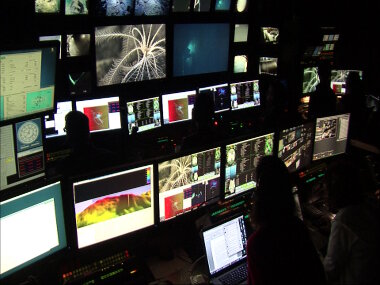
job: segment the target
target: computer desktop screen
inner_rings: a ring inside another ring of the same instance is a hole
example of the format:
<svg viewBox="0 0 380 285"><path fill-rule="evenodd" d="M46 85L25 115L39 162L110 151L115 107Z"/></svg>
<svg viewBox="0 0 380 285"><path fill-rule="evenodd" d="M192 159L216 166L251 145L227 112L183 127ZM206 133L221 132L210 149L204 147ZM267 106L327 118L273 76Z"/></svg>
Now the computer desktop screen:
<svg viewBox="0 0 380 285"><path fill-rule="evenodd" d="M66 247L67 243L66 238L63 207L62 205L61 186L60 182L55 182L39 188L34 188L29 192L0 202L0 249L0 280L19 271L25 267L33 264Z"/></svg>
<svg viewBox="0 0 380 285"><path fill-rule="evenodd" d="M318 71L318 67L305 67L303 71L303 82L302 93L304 94L308 94L316 91L316 88L320 81L319 78Z"/></svg>
<svg viewBox="0 0 380 285"><path fill-rule="evenodd" d="M184 76L228 71L229 45L229 41L230 25L227 23L208 23L206 24L175 24L174 27L173 50L173 76Z"/></svg>
<svg viewBox="0 0 380 285"><path fill-rule="evenodd" d="M278 149L278 157L283 160L288 169L291 173L305 168L305 167L309 166L312 160L313 144L314 137L315 123L314 122L310 122L293 127L281 130L279 134Z"/></svg>
<svg viewBox="0 0 380 285"><path fill-rule="evenodd" d="M228 145L226 145L226 155L225 178L224 198L230 198L245 193L250 190L256 188L256 168L261 157L268 155L272 155L273 153L274 133L270 133L265 135L250 139L236 142Z"/></svg>
<svg viewBox="0 0 380 285"><path fill-rule="evenodd" d="M131 233L148 227L154 225L154 188L153 165L147 165L139 167L99 176L94 176L78 181L73 182L74 203L76 224L76 228L78 248L82 248Z"/></svg>
<svg viewBox="0 0 380 285"><path fill-rule="evenodd" d="M340 154L345 153L346 149L349 127L350 114L342 114L333 116L321 118L317 118L316 122L315 135L313 155L313 161L329 157Z"/></svg>
<svg viewBox="0 0 380 285"><path fill-rule="evenodd" d="M161 222L174 218L179 215L193 211L203 206L216 202L220 199L220 172L221 158L220 147L168 160L158 164L159 194L159 217Z"/></svg>
<svg viewBox="0 0 380 285"><path fill-rule="evenodd" d="M264 74L277 75L277 68L278 58L268 57L260 57L259 64L259 74Z"/></svg>
<svg viewBox="0 0 380 285"><path fill-rule="evenodd" d="M196 96L196 90L191 90L193 91L188 91L169 94L162 95L162 99L163 119L164 124L168 124L173 123L190 120L192 119L192 109L193 109Z"/></svg>
<svg viewBox="0 0 380 285"><path fill-rule="evenodd" d="M90 132L96 132L117 129L121 129L121 123L119 103L119 97L111 97L107 98L95 99L90 100L76 101L76 110L82 112L87 116L89 120L89 124Z"/></svg>
<svg viewBox="0 0 380 285"><path fill-rule="evenodd" d="M359 74L360 79L362 79L362 71L358 70L337 70L333 69L335 70L331 70L331 88L333 89L334 93L338 95L345 94L346 92L346 81L348 76L350 72L355 72Z"/></svg>
<svg viewBox="0 0 380 285"><path fill-rule="evenodd" d="M0 190L2 190L25 183L27 182L44 176L45 164L44 151L41 124L41 118L36 118L0 127L1 146L0 151L1 164L0 173Z"/></svg>
<svg viewBox="0 0 380 285"><path fill-rule="evenodd" d="M97 85L102 86L149 80L164 78L166 77L166 35L165 24L142 24L138 25L126 25L95 27L95 47L96 63Z"/></svg>
<svg viewBox="0 0 380 285"><path fill-rule="evenodd" d="M71 110L72 112L72 101L66 101L62 102L57 102L57 109L55 113L54 114L50 114L45 116L45 134L46 138L48 138L66 135L66 132L64 131L65 123L65 117Z"/></svg>
<svg viewBox="0 0 380 285"><path fill-rule="evenodd" d="M157 128L161 126L161 121L160 108L159 97L150 98L142 100L127 102L127 110L128 130L131 135L133 127L139 127L137 132L141 132Z"/></svg>
<svg viewBox="0 0 380 285"><path fill-rule="evenodd" d="M167 15L169 12L170 4L171 0L135 0L135 7L134 12L135 16L150 16Z"/></svg>
<svg viewBox="0 0 380 285"><path fill-rule="evenodd" d="M56 66L58 61L59 47L59 42L41 42L41 47L37 47L28 49L10 50L0 50L0 122L11 119L18 118L33 114L38 114L53 110L55 102Z"/></svg>
<svg viewBox="0 0 380 285"><path fill-rule="evenodd" d="M230 86L231 110L237 110L242 109L259 106L260 104L259 80L253 80L251 81L241 82L235 83L231 83Z"/></svg>
<svg viewBox="0 0 380 285"><path fill-rule="evenodd" d="M213 93L212 94L214 99L215 108L214 109L216 113L230 110L230 98L229 87L227 83L223 83L225 84L220 84L218 85L200 88L199 89L199 94Z"/></svg>

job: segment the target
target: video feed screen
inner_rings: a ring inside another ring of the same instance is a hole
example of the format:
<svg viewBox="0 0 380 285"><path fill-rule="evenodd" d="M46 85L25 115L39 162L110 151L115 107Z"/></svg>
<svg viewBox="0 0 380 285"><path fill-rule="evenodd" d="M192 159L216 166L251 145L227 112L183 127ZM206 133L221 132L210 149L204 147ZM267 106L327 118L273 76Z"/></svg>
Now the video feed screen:
<svg viewBox="0 0 380 285"><path fill-rule="evenodd" d="M117 129L121 129L121 123L119 101L119 97L109 97L111 98L94 99L90 100L78 101L76 103L76 110L80 111L86 115L89 120L89 124L90 132L96 132Z"/></svg>
<svg viewBox="0 0 380 285"><path fill-rule="evenodd" d="M318 71L318 67L306 67L308 68L304 68L303 75L303 86L302 90L303 94L306 94L311 93L316 91L316 88L320 81L319 78Z"/></svg>
<svg viewBox="0 0 380 285"><path fill-rule="evenodd" d="M343 114L339 115L321 118L317 118L316 122L315 135L313 155L313 161L329 157L340 154L345 153L346 149L349 127L350 114Z"/></svg>
<svg viewBox="0 0 380 285"><path fill-rule="evenodd" d="M169 160L158 164L159 186L159 212L160 222L166 221L174 218L179 215L198 209L198 208L218 201L220 197L220 147Z"/></svg>
<svg viewBox="0 0 380 285"><path fill-rule="evenodd" d="M88 4L89 0L65 0L65 14L68 15L87 15L88 13Z"/></svg>
<svg viewBox="0 0 380 285"><path fill-rule="evenodd" d="M70 101L65 101L63 102L57 102L57 108L56 112L52 115L48 114L50 115L45 116L45 132L46 138L50 138L53 137L66 135L66 132L64 131L65 123L65 117L71 110L72 112L72 102Z"/></svg>
<svg viewBox="0 0 380 285"><path fill-rule="evenodd" d="M277 45L279 41L279 29L274 27L262 27L261 29L262 35L262 39L261 39L264 44L270 44Z"/></svg>
<svg viewBox="0 0 380 285"><path fill-rule="evenodd" d="M90 47L90 34L71 34L67 35L67 57L69 57L84 56L89 55Z"/></svg>
<svg viewBox="0 0 380 285"><path fill-rule="evenodd" d="M69 91L70 95L74 96L79 95L83 95L91 93L91 72L87 71L83 71L85 72L77 72L69 73L68 76L68 81Z"/></svg>
<svg viewBox="0 0 380 285"><path fill-rule="evenodd" d="M277 68L278 58L268 57L260 57L259 68L259 74L266 74L273 75L277 75Z"/></svg>
<svg viewBox="0 0 380 285"><path fill-rule="evenodd" d="M196 90L191 90L193 91L188 91L176 93L162 95L162 99L163 119L164 124L169 124L183 121L192 120L192 110L194 106L196 95Z"/></svg>
<svg viewBox="0 0 380 285"><path fill-rule="evenodd" d="M135 0L135 10L134 12L135 16L150 16L163 15L167 15L169 11L170 5L170 0Z"/></svg>
<svg viewBox="0 0 380 285"><path fill-rule="evenodd" d="M228 11L230 10L231 0L216 0L215 5L215 11Z"/></svg>
<svg viewBox="0 0 380 285"><path fill-rule="evenodd" d="M95 34L96 72L97 74L97 85L102 86L132 82L166 78L166 33L164 24L143 24L141 25L129 25L115 26L95 27Z"/></svg>
<svg viewBox="0 0 380 285"><path fill-rule="evenodd" d="M42 136L41 121L40 117L0 127L1 149L0 156L1 160L0 183L0 190L19 185L44 176L45 164L43 142Z"/></svg>
<svg viewBox="0 0 380 285"><path fill-rule="evenodd" d="M47 13L52 13L56 14L60 12L60 1L62 0L35 0L35 12L38 13L44 13L49 14Z"/></svg>
<svg viewBox="0 0 380 285"><path fill-rule="evenodd" d="M346 81L348 76L350 72L355 72L359 74L360 79L362 79L362 71L358 70L331 70L331 88L333 89L334 93L338 95L347 93L346 92Z"/></svg>
<svg viewBox="0 0 380 285"><path fill-rule="evenodd" d="M129 102L127 102L127 108L128 116L127 114L128 124L128 129L130 135L134 127L138 128L137 132L141 132L157 128L161 126L161 119L160 110L159 97L155 97L153 98L147 99Z"/></svg>
<svg viewBox="0 0 380 285"><path fill-rule="evenodd" d="M199 91L200 94L207 93L212 93L214 100L215 111L216 113L230 110L230 98L229 87L227 83L223 84L200 88Z"/></svg>
<svg viewBox="0 0 380 285"><path fill-rule="evenodd" d="M225 179L224 198L230 198L245 193L250 190L256 188L257 181L256 176L256 168L261 157L273 154L273 149L274 133L270 133L262 136L230 144L226 146L226 156Z"/></svg>
<svg viewBox="0 0 380 285"><path fill-rule="evenodd" d="M240 13L243 12L244 12L248 10L248 1L250 0L237 0L236 3L236 11Z"/></svg>
<svg viewBox="0 0 380 285"><path fill-rule="evenodd" d="M210 10L211 4L211 0L196 0L198 1L194 1L194 12L209 12Z"/></svg>
<svg viewBox="0 0 380 285"><path fill-rule="evenodd" d="M312 160L313 145L314 135L315 126L313 122L309 122L311 123L304 124L294 127L286 129L281 130L279 135L278 150L278 156L285 164L290 172L292 173L309 166Z"/></svg>
<svg viewBox="0 0 380 285"><path fill-rule="evenodd" d="M173 0L172 8L172 12L189 12L190 10L190 0ZM212 0L208 0L210 1Z"/></svg>
<svg viewBox="0 0 380 285"><path fill-rule="evenodd" d="M250 81L235 83L230 83L231 105L231 110L238 110L253 107L260 106L259 80Z"/></svg>
<svg viewBox="0 0 380 285"><path fill-rule="evenodd" d="M60 250L64 249L67 245L62 201L61 186L60 182L56 182L39 188L34 188L31 192L0 202L1 211L0 212L0 258L1 262L0 271L0 279L4 278Z"/></svg>
<svg viewBox="0 0 380 285"><path fill-rule="evenodd" d="M183 76L208 73L223 72L228 71L229 37L230 28L228 23L213 23L211 24L174 24L173 71L173 76Z"/></svg>
<svg viewBox="0 0 380 285"><path fill-rule="evenodd" d="M148 165L103 176L95 177L73 183L74 202L78 248L82 248L96 244L114 238L125 235L150 226L154 225L154 188L153 165Z"/></svg>
<svg viewBox="0 0 380 285"><path fill-rule="evenodd" d="M133 8L134 0L96 0L95 3L95 14L99 16L124 16L131 15L133 10Z"/></svg>
<svg viewBox="0 0 380 285"><path fill-rule="evenodd" d="M248 38L248 31L249 25L247 24L235 24L234 38L234 42L247 42Z"/></svg>
<svg viewBox="0 0 380 285"><path fill-rule="evenodd" d="M49 41L59 41L60 45L59 46L59 59L61 59L61 54L62 48L61 43L62 45L62 36L60 35L54 35L50 36L40 36L39 39L40 42Z"/></svg>
<svg viewBox="0 0 380 285"><path fill-rule="evenodd" d="M28 115L46 112L54 109L56 74L56 66L58 59L58 54L59 50L58 46L52 47L30 49L26 50L0 51L0 121L22 117Z"/></svg>
<svg viewBox="0 0 380 285"><path fill-rule="evenodd" d="M248 56L246 55L236 55L234 58L234 73L243 73L247 72L248 68Z"/></svg>

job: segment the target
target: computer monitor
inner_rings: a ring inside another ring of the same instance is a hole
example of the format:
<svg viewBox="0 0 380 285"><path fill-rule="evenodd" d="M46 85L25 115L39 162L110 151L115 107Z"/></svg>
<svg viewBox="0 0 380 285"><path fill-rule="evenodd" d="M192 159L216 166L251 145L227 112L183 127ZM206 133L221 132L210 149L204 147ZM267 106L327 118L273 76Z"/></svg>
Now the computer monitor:
<svg viewBox="0 0 380 285"><path fill-rule="evenodd" d="M111 97L107 98L95 99L90 100L76 101L76 110L82 112L87 116L89 120L89 124L90 132L95 132L119 129L121 128L121 123L119 103L119 97Z"/></svg>
<svg viewBox="0 0 380 285"><path fill-rule="evenodd" d="M240 42L247 42L248 38L248 34L249 26L248 24L235 24L234 37L234 41L235 43Z"/></svg>
<svg viewBox="0 0 380 285"><path fill-rule="evenodd" d="M270 57L260 57L259 66L259 74L266 74L273 75L277 75L278 58Z"/></svg>
<svg viewBox="0 0 380 285"><path fill-rule="evenodd" d="M172 12L189 12L190 10L190 0L173 0L172 3ZM207 0L209 1L211 0Z"/></svg>
<svg viewBox="0 0 380 285"><path fill-rule="evenodd" d="M145 165L140 167L108 173L107 174L93 175L79 179L73 179L73 189L76 226L77 245L79 249L100 243L111 239L129 234L154 225L154 188L153 165Z"/></svg>
<svg viewBox="0 0 380 285"><path fill-rule="evenodd" d="M65 0L65 15L87 15L88 13L88 7L89 1L85 0ZM121 1L120 1L121 3L123 2Z"/></svg>
<svg viewBox="0 0 380 285"><path fill-rule="evenodd" d="M40 187L33 187L31 191L0 202L1 211L0 218L0 279L2 279L19 272L24 268L33 264L65 248L67 244L65 230L64 213L62 203L61 186L60 182L51 182Z"/></svg>
<svg viewBox="0 0 380 285"><path fill-rule="evenodd" d="M138 25L127 25L95 27L95 47L96 63L97 85L102 86L157 79L166 78L166 37L165 24L142 24Z"/></svg>
<svg viewBox="0 0 380 285"><path fill-rule="evenodd" d="M209 12L210 10L211 4L211 0L196 0L198 1L194 1L194 7L193 11L196 12Z"/></svg>
<svg viewBox="0 0 380 285"><path fill-rule="evenodd" d="M194 106L196 95L196 89L191 91L187 91L162 95L162 99L163 119L164 124L168 124L190 120L192 119L192 110Z"/></svg>
<svg viewBox="0 0 380 285"><path fill-rule="evenodd" d="M248 108L255 107L260 105L260 97L259 84L259 80L253 80L251 81L232 83L230 85L231 110L238 110Z"/></svg>
<svg viewBox="0 0 380 285"><path fill-rule="evenodd" d="M50 138L60 136L66 135L66 132L64 131L65 123L65 117L71 110L72 112L72 101L64 101L62 102L57 102L57 109L55 113L54 114L50 114L45 116L45 134L46 138Z"/></svg>
<svg viewBox="0 0 380 285"><path fill-rule="evenodd" d="M134 12L135 16L150 16L167 15L169 12L170 4L170 0L135 0L135 7Z"/></svg>
<svg viewBox="0 0 380 285"><path fill-rule="evenodd" d="M164 161L158 164L159 194L159 218L161 222L169 220L186 213L197 210L201 207L217 202L220 198L220 173L221 159L220 155L221 147L211 149Z"/></svg>
<svg viewBox="0 0 380 285"><path fill-rule="evenodd" d="M308 94L312 93L316 91L316 88L320 81L318 71L318 67L314 66L310 67L305 67L303 70L303 82L302 93L304 94Z"/></svg>
<svg viewBox="0 0 380 285"><path fill-rule="evenodd" d="M173 77L221 72L227 72L228 68L230 31L230 23L204 23L200 24L174 24L173 53Z"/></svg>
<svg viewBox="0 0 380 285"><path fill-rule="evenodd" d="M39 114L54 110L56 82L56 66L58 61L59 49L59 41L53 42L41 42L34 47L29 48L0 50L0 122L12 119L19 118L34 114Z"/></svg>
<svg viewBox="0 0 380 285"><path fill-rule="evenodd" d="M121 0L117 1L113 0L96 0L95 3L95 15L100 16L124 16L131 15L133 11L134 4L135 0Z"/></svg>
<svg viewBox="0 0 380 285"><path fill-rule="evenodd" d="M60 12L60 8L61 0L49 0L51 1L45 0L34 0L35 4L35 13L40 14L38 13L45 14L57 14Z"/></svg>
<svg viewBox="0 0 380 285"><path fill-rule="evenodd" d="M41 123L41 118L36 118L0 127L1 148L0 151L1 164L0 179L0 190L2 190L25 183L44 176L45 162Z"/></svg>
<svg viewBox="0 0 380 285"><path fill-rule="evenodd" d="M348 139L349 126L350 114L341 114L339 115L331 116L329 117L317 118L316 122L315 135L313 155L313 161L341 154L346 152L347 141Z"/></svg>
<svg viewBox="0 0 380 285"><path fill-rule="evenodd" d="M238 195L246 193L250 190L256 188L257 181L256 176L256 168L261 157L274 154L273 153L274 133L270 133L265 135L236 142L226 145L225 151L226 151L225 179L224 196L225 199L237 196Z"/></svg>
<svg viewBox="0 0 380 285"><path fill-rule="evenodd" d="M222 84L206 87L199 88L199 93L201 97L202 95L200 94L205 94L212 93L214 100L215 107L214 109L216 113L217 113L230 110L230 93L229 87L227 83L223 83L225 84Z"/></svg>
<svg viewBox="0 0 380 285"><path fill-rule="evenodd" d="M244 73L248 72L248 55L242 54L244 55L235 55L234 58L234 63L233 72L236 73Z"/></svg>
<svg viewBox="0 0 380 285"><path fill-rule="evenodd" d="M279 29L274 27L262 27L261 30L261 42L264 44L270 44L274 45L278 44L279 40Z"/></svg>
<svg viewBox="0 0 380 285"><path fill-rule="evenodd" d="M294 127L283 129L279 132L278 149L278 157L283 160L288 169L292 173L298 171L305 168L311 164L312 158L314 136L315 124L313 121L308 123L302 124Z"/></svg>
<svg viewBox="0 0 380 285"><path fill-rule="evenodd" d="M215 11L229 11L230 9L231 4L231 0L217 0L215 3Z"/></svg>
<svg viewBox="0 0 380 285"><path fill-rule="evenodd" d="M142 100L127 102L127 110L128 130L131 135L133 127L138 127L137 132L141 132L157 128L161 126L161 119L160 108L159 97L155 97L151 98Z"/></svg>
<svg viewBox="0 0 380 285"><path fill-rule="evenodd" d="M362 79L362 71L360 70L338 70L335 69L331 70L331 82L330 84L332 89L336 95L341 95L346 93L346 81L348 76L350 72L355 72L359 74L360 79Z"/></svg>
<svg viewBox="0 0 380 285"><path fill-rule="evenodd" d="M84 72L72 72L68 73L68 88L69 93L71 96L84 95L90 94L92 85L91 82L92 79L91 72L87 71L82 71Z"/></svg>

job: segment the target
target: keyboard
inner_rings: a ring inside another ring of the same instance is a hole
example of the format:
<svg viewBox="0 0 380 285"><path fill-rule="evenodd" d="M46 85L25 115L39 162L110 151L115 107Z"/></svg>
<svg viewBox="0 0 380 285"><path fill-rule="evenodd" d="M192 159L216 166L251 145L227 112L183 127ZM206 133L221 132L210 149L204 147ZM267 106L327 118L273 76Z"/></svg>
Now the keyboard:
<svg viewBox="0 0 380 285"><path fill-rule="evenodd" d="M232 271L227 274L220 277L219 280L223 283L221 284L229 285L238 284L242 282L243 281L247 280L248 273L247 266L246 264L241 265L243 266L238 267Z"/></svg>

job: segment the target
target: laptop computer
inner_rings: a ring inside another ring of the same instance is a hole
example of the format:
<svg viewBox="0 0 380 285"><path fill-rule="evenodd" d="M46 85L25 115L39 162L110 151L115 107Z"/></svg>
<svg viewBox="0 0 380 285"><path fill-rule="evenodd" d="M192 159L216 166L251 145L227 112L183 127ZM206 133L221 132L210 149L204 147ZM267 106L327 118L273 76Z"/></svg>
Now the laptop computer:
<svg viewBox="0 0 380 285"><path fill-rule="evenodd" d="M209 271L209 279L211 284L247 284L247 255L246 251L247 237L245 224L243 215L242 214L238 216L234 216L206 228L202 230L203 243Z"/></svg>

